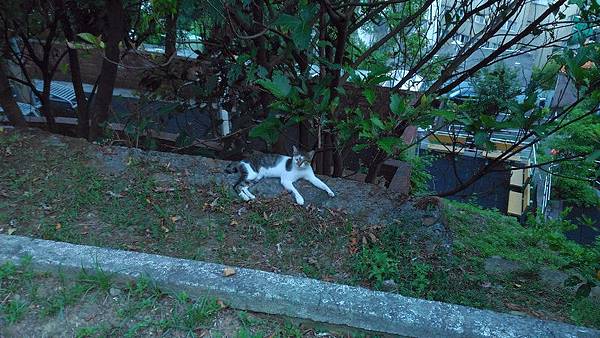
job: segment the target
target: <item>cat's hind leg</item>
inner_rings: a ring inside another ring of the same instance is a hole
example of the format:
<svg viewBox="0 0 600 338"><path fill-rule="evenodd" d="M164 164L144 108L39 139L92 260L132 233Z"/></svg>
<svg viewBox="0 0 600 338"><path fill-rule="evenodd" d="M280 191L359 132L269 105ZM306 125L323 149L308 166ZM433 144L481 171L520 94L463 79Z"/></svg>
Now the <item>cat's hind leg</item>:
<svg viewBox="0 0 600 338"><path fill-rule="evenodd" d="M242 190L246 195L248 198L252 200L256 198L256 196L252 194L249 190L249 186L244 186L242 189Z"/></svg>
<svg viewBox="0 0 600 338"><path fill-rule="evenodd" d="M252 199L247 193L247 182L245 178L246 175L243 172L234 186L234 189L239 196L245 201L250 201L248 200Z"/></svg>
<svg viewBox="0 0 600 338"><path fill-rule="evenodd" d="M245 201L249 201L251 198L247 195L245 191L245 187L240 184L236 184L236 185L234 188L234 189L238 195L239 196Z"/></svg>

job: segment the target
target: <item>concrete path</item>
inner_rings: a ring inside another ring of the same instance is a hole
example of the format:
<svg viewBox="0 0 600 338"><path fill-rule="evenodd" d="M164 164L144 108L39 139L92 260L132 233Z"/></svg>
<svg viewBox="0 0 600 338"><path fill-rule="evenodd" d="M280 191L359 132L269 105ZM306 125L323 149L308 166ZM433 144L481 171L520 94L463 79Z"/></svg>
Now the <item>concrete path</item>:
<svg viewBox="0 0 600 338"><path fill-rule="evenodd" d="M17 236L0 235L0 264L10 261L17 263L24 257L31 257L33 266L37 270L48 271L79 272L82 267L88 269L99 268L121 279L130 279L145 275L157 282L160 287L176 291L185 291L193 296L210 295L223 300L235 308L312 320L405 336L432 337L600 337L600 331L561 323L499 313L455 305L412 298L354 287L248 269L235 268L235 274L225 278L223 265L167 257L155 255L49 241Z"/></svg>

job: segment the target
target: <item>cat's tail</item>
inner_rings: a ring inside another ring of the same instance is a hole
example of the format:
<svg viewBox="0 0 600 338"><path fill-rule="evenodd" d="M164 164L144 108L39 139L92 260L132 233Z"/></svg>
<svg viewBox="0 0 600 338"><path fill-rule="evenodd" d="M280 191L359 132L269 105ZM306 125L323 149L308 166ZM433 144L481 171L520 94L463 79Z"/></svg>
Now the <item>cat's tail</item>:
<svg viewBox="0 0 600 338"><path fill-rule="evenodd" d="M238 173L239 171L239 162L233 162L227 166L225 170L225 173L229 174Z"/></svg>

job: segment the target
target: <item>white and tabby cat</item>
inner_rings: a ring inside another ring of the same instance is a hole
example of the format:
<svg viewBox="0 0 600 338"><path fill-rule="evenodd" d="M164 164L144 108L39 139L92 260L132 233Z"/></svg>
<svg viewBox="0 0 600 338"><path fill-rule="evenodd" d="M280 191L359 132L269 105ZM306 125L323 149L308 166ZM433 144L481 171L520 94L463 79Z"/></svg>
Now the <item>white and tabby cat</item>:
<svg viewBox="0 0 600 338"><path fill-rule="evenodd" d="M268 154L257 156L244 160L230 164L225 171L227 173L240 173L240 177L234 187L239 196L246 201L255 199L255 196L249 191L249 187L263 178L280 178L280 181L284 188L293 194L297 204L304 205L304 199L300 194L293 184L296 180L305 179L317 187L327 192L331 198L335 196L334 192L322 181L316 177L311 166L311 162L314 155L314 150L307 153L299 151L294 145L292 157L273 154Z"/></svg>

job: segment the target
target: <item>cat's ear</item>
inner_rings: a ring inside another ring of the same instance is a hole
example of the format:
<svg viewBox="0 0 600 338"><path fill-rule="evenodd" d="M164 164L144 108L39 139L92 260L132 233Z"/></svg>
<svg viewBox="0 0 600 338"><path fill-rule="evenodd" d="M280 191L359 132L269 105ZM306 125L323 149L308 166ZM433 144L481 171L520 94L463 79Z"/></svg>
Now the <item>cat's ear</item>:
<svg viewBox="0 0 600 338"><path fill-rule="evenodd" d="M293 147L293 156L295 156L299 155L299 152L296 146L294 144Z"/></svg>
<svg viewBox="0 0 600 338"><path fill-rule="evenodd" d="M308 159L311 160L312 160L315 154L315 150L312 150L308 152L307 155Z"/></svg>

